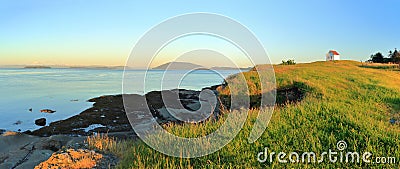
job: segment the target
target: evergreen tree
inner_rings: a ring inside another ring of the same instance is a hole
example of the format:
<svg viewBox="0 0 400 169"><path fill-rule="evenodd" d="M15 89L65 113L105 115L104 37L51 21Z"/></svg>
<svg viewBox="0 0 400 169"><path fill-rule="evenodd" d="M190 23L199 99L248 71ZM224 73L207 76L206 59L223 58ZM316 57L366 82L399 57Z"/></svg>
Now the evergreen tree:
<svg viewBox="0 0 400 169"><path fill-rule="evenodd" d="M383 63L384 61L384 55L383 57L382 53L379 52L373 55L371 55L371 58L372 62L377 63Z"/></svg>

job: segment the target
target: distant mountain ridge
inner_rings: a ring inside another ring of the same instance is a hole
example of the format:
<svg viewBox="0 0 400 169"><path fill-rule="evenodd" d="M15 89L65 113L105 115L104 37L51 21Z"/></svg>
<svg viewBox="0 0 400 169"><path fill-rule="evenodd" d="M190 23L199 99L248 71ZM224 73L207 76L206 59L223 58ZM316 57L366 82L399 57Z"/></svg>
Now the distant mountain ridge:
<svg viewBox="0 0 400 169"><path fill-rule="evenodd" d="M253 67L242 68L228 67L212 67L209 69L218 70L234 70L239 69L243 71L246 71L252 69Z"/></svg>
<svg viewBox="0 0 400 169"><path fill-rule="evenodd" d="M169 62L164 64L163 64L153 68L151 69L156 70L184 70L201 69L206 69L205 67L200 65L187 62Z"/></svg>
<svg viewBox="0 0 400 169"><path fill-rule="evenodd" d="M207 70L211 69L216 70L233 70L238 69L245 70L249 70L253 67L244 68L226 67L214 67L208 68L204 66L187 62L170 62L163 64L153 68L151 69L156 70L191 70L196 69L203 70Z"/></svg>
<svg viewBox="0 0 400 169"><path fill-rule="evenodd" d="M52 67L48 66L26 66L23 68L28 69L49 69Z"/></svg>

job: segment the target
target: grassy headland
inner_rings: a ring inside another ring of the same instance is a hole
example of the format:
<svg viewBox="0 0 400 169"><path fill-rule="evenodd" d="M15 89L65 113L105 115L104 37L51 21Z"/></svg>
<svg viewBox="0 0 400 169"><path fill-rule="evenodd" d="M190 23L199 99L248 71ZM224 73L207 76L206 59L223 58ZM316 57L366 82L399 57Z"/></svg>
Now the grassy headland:
<svg viewBox="0 0 400 169"><path fill-rule="evenodd" d="M347 144L346 152L371 152L374 157L395 157L400 161L400 127L399 123L400 105L400 72L362 67L361 63L353 61L335 61L333 62L319 62L291 65L274 65L278 90L290 86L294 86L304 93L303 98L297 102L290 102L276 106L269 125L261 137L254 143L248 143L247 139L252 129L254 121L257 117L257 111L251 111L244 126L238 135L222 149L205 157L190 159L171 157L162 154L152 149L142 142L134 142L132 147L124 151L119 168L252 168L349 168L399 168L399 162L393 164L339 163L341 162L332 163L327 159L321 163L279 163L276 159L272 162L259 163L256 155L267 147L269 151L280 152L315 152L320 157L319 153L326 152L330 149L336 150L337 141L344 140ZM209 121L198 124L187 124L183 125L171 124L163 126L168 130L181 136L192 137L206 134L216 129L225 120L221 117L217 122ZM243 72L248 81L250 94L258 95L257 80L254 76L255 71ZM226 89L220 89L220 93L227 93ZM262 73L263 65L257 67Z"/></svg>

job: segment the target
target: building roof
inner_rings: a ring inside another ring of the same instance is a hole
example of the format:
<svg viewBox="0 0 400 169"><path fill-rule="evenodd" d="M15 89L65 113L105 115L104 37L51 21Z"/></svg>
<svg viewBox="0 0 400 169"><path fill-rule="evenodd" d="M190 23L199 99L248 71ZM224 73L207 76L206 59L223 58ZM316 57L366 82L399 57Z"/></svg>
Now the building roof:
<svg viewBox="0 0 400 169"><path fill-rule="evenodd" d="M331 52L332 52L333 55L340 55L337 51L333 50L328 51Z"/></svg>

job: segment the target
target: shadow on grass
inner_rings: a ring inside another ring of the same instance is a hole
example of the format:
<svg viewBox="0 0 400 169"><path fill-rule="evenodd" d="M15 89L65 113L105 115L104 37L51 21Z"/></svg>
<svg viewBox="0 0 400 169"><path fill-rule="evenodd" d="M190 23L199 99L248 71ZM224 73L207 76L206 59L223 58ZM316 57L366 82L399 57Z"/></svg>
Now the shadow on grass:
<svg viewBox="0 0 400 169"><path fill-rule="evenodd" d="M261 105L261 100L263 96L264 98L264 102L268 104L265 105L272 106L283 106L287 104L291 104L296 103L302 101L305 97L306 93L311 89L304 83L300 82L294 82L293 84L288 86L277 88L276 91L262 94L250 95L250 108L259 108ZM219 97L220 100L225 109L230 109L231 105L231 95L228 95L220 94ZM274 103L273 98L274 93L276 96L275 105L270 105L269 103Z"/></svg>
<svg viewBox="0 0 400 169"><path fill-rule="evenodd" d="M400 71L400 65L363 65L358 67L366 68L379 69L385 70Z"/></svg>

